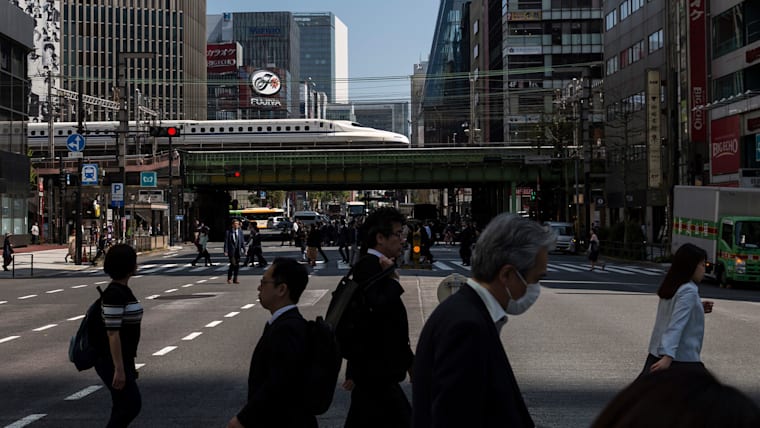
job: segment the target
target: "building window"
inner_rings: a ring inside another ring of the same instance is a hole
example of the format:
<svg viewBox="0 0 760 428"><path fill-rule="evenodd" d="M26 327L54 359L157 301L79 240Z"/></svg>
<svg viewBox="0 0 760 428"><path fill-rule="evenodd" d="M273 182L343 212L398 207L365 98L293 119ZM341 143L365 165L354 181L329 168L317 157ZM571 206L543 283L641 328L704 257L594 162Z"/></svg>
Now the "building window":
<svg viewBox="0 0 760 428"><path fill-rule="evenodd" d="M617 9L615 9L606 15L606 31L608 31L612 29L617 23Z"/></svg>
<svg viewBox="0 0 760 428"><path fill-rule="evenodd" d="M744 30L743 15L741 9L741 5L737 5L712 19L713 51L716 58L744 46Z"/></svg>
<svg viewBox="0 0 760 428"><path fill-rule="evenodd" d="M619 56L615 56L607 60L606 65L606 75L611 75L619 71Z"/></svg>
<svg viewBox="0 0 760 428"><path fill-rule="evenodd" d="M630 14L630 5L629 0L625 0L619 7L620 13L620 20L621 22L627 18Z"/></svg>
<svg viewBox="0 0 760 428"><path fill-rule="evenodd" d="M720 101L722 99L726 99L729 97L734 96L743 92L744 85L743 78L743 71L739 71L713 80L712 102Z"/></svg>
<svg viewBox="0 0 760 428"><path fill-rule="evenodd" d="M747 45L760 39L760 2L745 1L745 14L747 37Z"/></svg>
<svg viewBox="0 0 760 428"><path fill-rule="evenodd" d="M475 20L473 23L473 35L477 35L479 31L479 20Z"/></svg>
<svg viewBox="0 0 760 428"><path fill-rule="evenodd" d="M648 43L649 49L649 53L656 51L663 48L664 44L663 35L663 30L661 29L649 35Z"/></svg>
<svg viewBox="0 0 760 428"><path fill-rule="evenodd" d="M473 58L478 58L479 56L479 46L477 43L473 48Z"/></svg>

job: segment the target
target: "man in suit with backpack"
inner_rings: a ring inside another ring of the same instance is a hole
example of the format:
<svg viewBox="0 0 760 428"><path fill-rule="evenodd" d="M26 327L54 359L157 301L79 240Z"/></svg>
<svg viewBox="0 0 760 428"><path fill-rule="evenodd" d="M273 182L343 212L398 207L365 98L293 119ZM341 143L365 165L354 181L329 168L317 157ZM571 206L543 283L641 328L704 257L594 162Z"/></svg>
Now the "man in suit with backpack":
<svg viewBox="0 0 760 428"><path fill-rule="evenodd" d="M309 408L308 385L310 360L309 337L309 325L300 313L296 305L308 282L308 273L306 268L295 260L287 258L277 258L262 276L258 289L260 304L272 314L254 350L251 360L248 381L248 397L245 405L236 416L229 421L228 428L251 427L255 426L270 427L318 428L317 420Z"/></svg>
<svg viewBox="0 0 760 428"><path fill-rule="evenodd" d="M353 278L359 285L351 300L361 299L358 311L347 316L353 317L354 330L348 340L342 341L338 331L341 350L348 361L344 388L351 391L351 403L345 424L346 428L409 427L411 418L411 406L399 384L411 370L413 355L410 345L407 313L401 297L404 291L395 274L390 273L397 257L401 256L404 240L402 228L405 218L396 208L381 207L367 217L363 226L365 240L362 245L364 254L353 267Z"/></svg>

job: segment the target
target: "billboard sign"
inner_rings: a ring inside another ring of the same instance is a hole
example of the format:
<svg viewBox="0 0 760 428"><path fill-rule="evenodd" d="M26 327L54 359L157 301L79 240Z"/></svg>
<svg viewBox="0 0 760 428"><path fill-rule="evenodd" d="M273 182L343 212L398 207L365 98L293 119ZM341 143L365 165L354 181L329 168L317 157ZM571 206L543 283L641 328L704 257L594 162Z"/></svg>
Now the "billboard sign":
<svg viewBox="0 0 760 428"><path fill-rule="evenodd" d="M268 70L263 69L255 72L251 77L251 85L256 93L263 96L269 96L277 94L281 88L281 80L276 74Z"/></svg>
<svg viewBox="0 0 760 428"><path fill-rule="evenodd" d="M713 176L725 174L736 174L739 170L740 164L739 133L740 119L738 115L732 116L713 121L711 124L711 140L710 144L711 162L711 171Z"/></svg>
<svg viewBox="0 0 760 428"><path fill-rule="evenodd" d="M221 43L217 44L207 44L207 73L223 73L236 72L238 65L238 57L237 43Z"/></svg>
<svg viewBox="0 0 760 428"><path fill-rule="evenodd" d="M706 21L705 0L689 0L689 47L690 69L690 98L692 111L690 125L691 129L691 142L705 142L707 138L706 126L707 122L707 110L696 107L707 105L707 60L706 49L707 43L706 36L707 32Z"/></svg>

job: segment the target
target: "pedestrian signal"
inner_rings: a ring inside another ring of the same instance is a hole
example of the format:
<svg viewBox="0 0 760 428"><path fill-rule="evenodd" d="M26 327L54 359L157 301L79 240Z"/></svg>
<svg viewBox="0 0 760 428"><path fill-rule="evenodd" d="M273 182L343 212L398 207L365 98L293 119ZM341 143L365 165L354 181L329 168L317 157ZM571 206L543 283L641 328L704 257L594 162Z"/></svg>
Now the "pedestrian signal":
<svg viewBox="0 0 760 428"><path fill-rule="evenodd" d="M180 129L177 127L161 127L153 126L155 127L150 127L149 132L150 136L157 137L176 137L180 136Z"/></svg>
<svg viewBox="0 0 760 428"><path fill-rule="evenodd" d="M535 191L531 191L530 196L530 200L532 201L536 200L536 193Z"/></svg>

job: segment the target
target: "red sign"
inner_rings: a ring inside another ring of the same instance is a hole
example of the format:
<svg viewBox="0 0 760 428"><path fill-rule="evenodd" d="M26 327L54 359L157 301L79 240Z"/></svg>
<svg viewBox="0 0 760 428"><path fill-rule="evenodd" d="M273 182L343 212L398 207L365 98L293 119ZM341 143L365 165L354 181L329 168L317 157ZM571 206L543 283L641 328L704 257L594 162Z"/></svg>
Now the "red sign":
<svg viewBox="0 0 760 428"><path fill-rule="evenodd" d="M237 71L237 43L221 43L219 44L207 44L207 73L224 73Z"/></svg>
<svg viewBox="0 0 760 428"><path fill-rule="evenodd" d="M706 35L705 0L689 0L689 18L690 62L691 81L690 94L692 112L691 116L691 139L692 143L706 142L707 138L706 129L707 122L706 109L696 108L708 104L706 85L707 80Z"/></svg>
<svg viewBox="0 0 760 428"><path fill-rule="evenodd" d="M747 130L749 131L753 131L757 129L760 129L760 116L756 118L748 119L747 122Z"/></svg>
<svg viewBox="0 0 760 428"><path fill-rule="evenodd" d="M711 141L710 146L712 175L730 174L738 172L740 165L740 120L738 115L736 115L717 120L711 122Z"/></svg>
<svg viewBox="0 0 760 428"><path fill-rule="evenodd" d="M747 63L751 63L755 61L760 58L760 47L756 47L758 48L751 49L746 51L746 61Z"/></svg>

